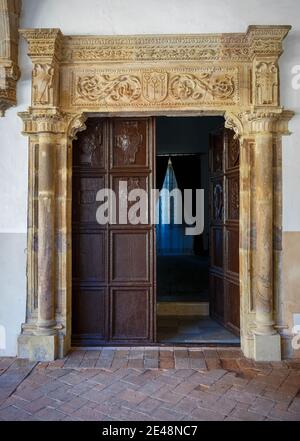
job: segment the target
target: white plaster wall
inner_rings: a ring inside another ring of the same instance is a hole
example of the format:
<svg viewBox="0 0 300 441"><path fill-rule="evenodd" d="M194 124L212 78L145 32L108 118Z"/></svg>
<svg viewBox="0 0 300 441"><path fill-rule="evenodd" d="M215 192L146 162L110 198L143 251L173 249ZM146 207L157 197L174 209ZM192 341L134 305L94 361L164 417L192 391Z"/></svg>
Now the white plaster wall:
<svg viewBox="0 0 300 441"><path fill-rule="evenodd" d="M133 0L23 0L22 27L59 27L66 34L110 34L244 32L249 24L291 24L293 29L286 41L286 50L281 62L281 79L282 103L288 108L297 112L297 117L293 120L291 127L294 134L284 140L283 152L284 174L284 231L300 231L300 147L300 90L293 90L291 68L296 65L300 65L300 0ZM27 140L20 134L21 125L16 112L26 109L30 103L30 88L31 66L26 54L26 46L23 41L20 48L20 61L22 76L18 88L18 107L7 112L6 117L0 120L0 178L0 262L6 262L0 268L0 326L5 325L8 337L7 349L0 354L15 355L15 341L25 314L25 289L26 272L25 259L18 258L24 251L24 241L26 228L27 160Z"/></svg>

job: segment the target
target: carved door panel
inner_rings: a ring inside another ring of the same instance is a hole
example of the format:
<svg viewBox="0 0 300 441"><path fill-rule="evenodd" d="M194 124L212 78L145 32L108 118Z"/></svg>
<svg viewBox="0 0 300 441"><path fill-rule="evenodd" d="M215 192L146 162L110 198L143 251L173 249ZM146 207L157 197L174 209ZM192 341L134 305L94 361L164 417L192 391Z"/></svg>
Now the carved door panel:
<svg viewBox="0 0 300 441"><path fill-rule="evenodd" d="M239 178L240 150L239 141L234 138L234 134L231 130L221 129L211 135L210 158L210 311L211 315L234 333L239 334L240 322L240 301L239 278Z"/></svg>
<svg viewBox="0 0 300 441"><path fill-rule="evenodd" d="M144 344L154 340L154 312L155 308L154 289L154 237L155 231L149 219L143 219L143 224L126 224L120 215L118 201L119 196L124 200L125 194L119 195L125 189L118 186L126 184L128 193L132 190L143 189L149 192L153 185L152 167L154 151L154 122L152 118L91 118L87 124L87 130L81 133L73 147L73 328L73 344L82 345L91 345L123 343ZM101 202L96 202L96 193L103 187L113 189L117 197L116 223L102 226L96 222L96 212ZM128 202L127 217L131 217L131 209L134 203Z"/></svg>

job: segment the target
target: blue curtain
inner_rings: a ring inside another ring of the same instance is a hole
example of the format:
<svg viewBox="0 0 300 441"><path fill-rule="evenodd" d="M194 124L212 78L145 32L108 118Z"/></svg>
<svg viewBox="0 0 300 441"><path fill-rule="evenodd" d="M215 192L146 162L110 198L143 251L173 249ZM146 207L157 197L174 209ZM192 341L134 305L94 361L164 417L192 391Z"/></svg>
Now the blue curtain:
<svg viewBox="0 0 300 441"><path fill-rule="evenodd" d="M185 223L178 225L174 223L174 209L175 207L173 197L169 203L167 195L162 194L157 203L158 204L157 209L159 217L159 223L156 228L157 240L157 251L158 255L189 255L193 254L193 236L189 236L185 235ZM167 190L170 192L175 189L178 189L178 185L172 163L171 158L169 158L167 169L163 183L162 190ZM170 219L170 223L166 223L168 219ZM182 216L183 218L183 211Z"/></svg>

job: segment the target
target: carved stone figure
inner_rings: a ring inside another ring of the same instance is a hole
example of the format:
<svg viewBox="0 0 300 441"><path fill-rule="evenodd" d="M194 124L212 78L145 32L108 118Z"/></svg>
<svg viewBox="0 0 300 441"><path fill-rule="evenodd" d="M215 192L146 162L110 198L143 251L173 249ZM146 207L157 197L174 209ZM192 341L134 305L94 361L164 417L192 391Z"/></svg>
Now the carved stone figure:
<svg viewBox="0 0 300 441"><path fill-rule="evenodd" d="M50 104L51 96L53 91L54 69L52 65L48 64L36 64L33 70L33 100L35 104L45 105L46 104Z"/></svg>

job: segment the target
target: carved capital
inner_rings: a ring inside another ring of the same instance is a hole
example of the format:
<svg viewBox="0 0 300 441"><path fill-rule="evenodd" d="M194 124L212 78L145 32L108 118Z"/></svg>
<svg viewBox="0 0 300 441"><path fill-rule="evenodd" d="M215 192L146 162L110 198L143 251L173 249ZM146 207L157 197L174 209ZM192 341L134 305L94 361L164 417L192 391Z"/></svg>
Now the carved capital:
<svg viewBox="0 0 300 441"><path fill-rule="evenodd" d="M64 134L67 132L68 122L68 117L66 113L61 112L57 109L49 109L45 112L37 110L31 108L26 112L21 112L18 114L22 120L24 125L22 133L29 136L32 135L36 135L44 133L53 134Z"/></svg>
<svg viewBox="0 0 300 441"><path fill-rule="evenodd" d="M288 126L290 121L294 115L294 112L278 108L273 110L268 108L260 109L244 112L236 113L229 111L224 114L225 122L225 127L235 131L235 137L242 139L266 134L275 135L291 135Z"/></svg>
<svg viewBox="0 0 300 441"><path fill-rule="evenodd" d="M244 132L244 135L262 135L266 134L279 135L289 135L290 133L288 126L289 122L294 115L294 112L280 108L272 110L268 109L249 112L245 112L242 116Z"/></svg>
<svg viewBox="0 0 300 441"><path fill-rule="evenodd" d="M21 0L1 0L0 3L0 116L3 116L6 110L16 104L16 85L20 75L18 64L18 33L19 19L21 8Z"/></svg>

